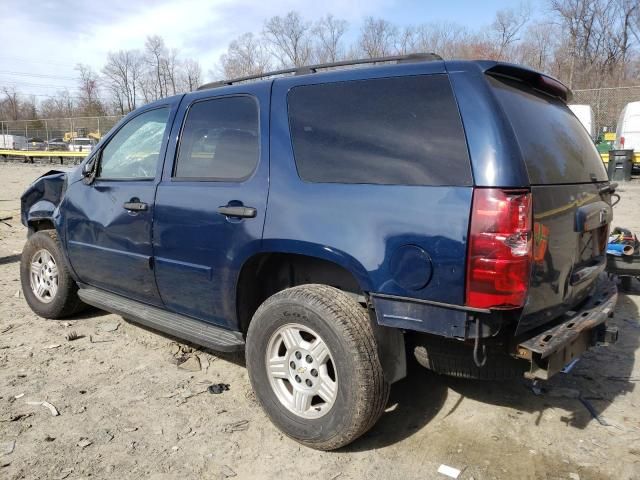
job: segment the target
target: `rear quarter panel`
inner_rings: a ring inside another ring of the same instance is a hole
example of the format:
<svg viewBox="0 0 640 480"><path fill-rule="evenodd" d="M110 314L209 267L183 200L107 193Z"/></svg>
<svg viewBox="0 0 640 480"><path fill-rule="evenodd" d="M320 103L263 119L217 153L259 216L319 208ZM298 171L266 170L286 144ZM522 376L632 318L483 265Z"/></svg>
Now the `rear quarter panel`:
<svg viewBox="0 0 640 480"><path fill-rule="evenodd" d="M319 82L312 76L277 79L273 84L271 123L272 132L270 189L263 241L264 250L290 251L332 260L353 272L363 290L462 305L464 298L464 288L466 245L472 188L450 186L428 187L391 185L312 183L302 181L297 174L290 137L287 109L287 93L294 86ZM374 75L380 78L405 74L445 73L442 61L425 64L409 64L391 69L377 68ZM396 255L400 247L418 246L426 252L429 259L416 265ZM415 275L429 277L425 287L414 289L405 288L396 280L400 277L411 278ZM331 78L337 81L372 77L371 72L340 71ZM325 75L320 81L328 81Z"/></svg>

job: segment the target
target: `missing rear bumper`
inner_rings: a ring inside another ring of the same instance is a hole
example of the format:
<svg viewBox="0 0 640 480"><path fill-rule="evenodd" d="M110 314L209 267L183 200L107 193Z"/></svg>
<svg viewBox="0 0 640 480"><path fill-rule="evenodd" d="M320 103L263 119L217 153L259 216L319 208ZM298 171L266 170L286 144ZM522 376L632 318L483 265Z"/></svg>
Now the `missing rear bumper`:
<svg viewBox="0 0 640 480"><path fill-rule="evenodd" d="M599 279L595 292L580 310L565 314L566 320L541 333L518 344L516 351L516 357L528 360L531 364L530 370L524 374L526 378L547 380L593 345L614 343L617 339L617 329L606 327L606 319L611 317L617 301L617 289L615 283L603 274Z"/></svg>

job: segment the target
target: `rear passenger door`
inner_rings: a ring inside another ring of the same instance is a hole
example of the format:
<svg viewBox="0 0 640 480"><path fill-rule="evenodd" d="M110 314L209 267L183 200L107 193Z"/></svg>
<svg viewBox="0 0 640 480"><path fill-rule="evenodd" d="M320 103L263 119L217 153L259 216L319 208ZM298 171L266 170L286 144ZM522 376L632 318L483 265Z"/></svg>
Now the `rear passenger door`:
<svg viewBox="0 0 640 480"><path fill-rule="evenodd" d="M269 154L269 103L270 83L197 92L186 97L181 106L171 136L171 142L162 178L157 191L154 214L153 237L156 282L163 302L172 311L231 328L235 318L235 290L238 273L245 259L259 250L262 235L268 188Z"/></svg>

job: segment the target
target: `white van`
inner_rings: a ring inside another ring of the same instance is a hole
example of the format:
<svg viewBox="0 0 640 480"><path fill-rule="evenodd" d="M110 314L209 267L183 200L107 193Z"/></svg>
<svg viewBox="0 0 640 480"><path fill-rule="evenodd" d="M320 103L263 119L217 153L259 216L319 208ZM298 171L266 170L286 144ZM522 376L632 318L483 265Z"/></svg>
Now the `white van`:
<svg viewBox="0 0 640 480"><path fill-rule="evenodd" d="M567 105L585 128L589 134L592 139L595 140L596 136L593 111L590 105L583 105L576 104L572 105Z"/></svg>
<svg viewBox="0 0 640 480"><path fill-rule="evenodd" d="M620 115L617 126L616 135L616 148L621 149L634 149L636 155L640 154L640 102L631 102L625 106Z"/></svg>
<svg viewBox="0 0 640 480"><path fill-rule="evenodd" d="M26 137L17 135L0 134L0 149L17 150L27 150L27 141Z"/></svg>

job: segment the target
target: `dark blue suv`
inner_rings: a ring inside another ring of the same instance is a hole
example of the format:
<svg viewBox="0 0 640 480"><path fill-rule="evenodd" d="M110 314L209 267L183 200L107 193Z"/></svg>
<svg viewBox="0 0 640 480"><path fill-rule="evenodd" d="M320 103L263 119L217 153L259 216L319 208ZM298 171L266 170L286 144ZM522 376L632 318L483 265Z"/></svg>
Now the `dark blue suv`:
<svg viewBox="0 0 640 480"><path fill-rule="evenodd" d="M371 67L342 68L347 62L288 71L206 85L198 91L157 101L132 112L107 134L80 166L69 172L51 172L34 182L22 196L22 221L30 230L22 258L21 274L24 296L36 314L54 319L72 315L88 304L116 313L133 321L218 351L244 350L251 382L266 413L283 432L313 449L333 449L347 444L369 429L383 412L391 384L406 375L406 350L434 372L471 378L498 379L517 375L546 380L593 344L616 340L616 331L604 325L616 302L616 287L603 273L614 188L587 133L565 104L572 93L557 80L523 67L487 61L443 61L434 55L367 60Z"/></svg>

